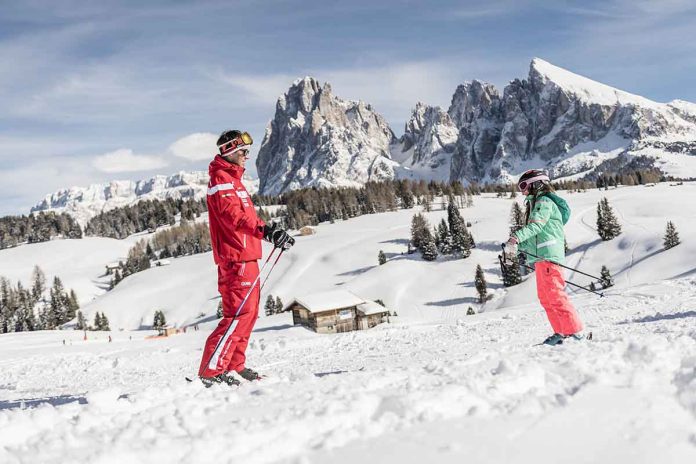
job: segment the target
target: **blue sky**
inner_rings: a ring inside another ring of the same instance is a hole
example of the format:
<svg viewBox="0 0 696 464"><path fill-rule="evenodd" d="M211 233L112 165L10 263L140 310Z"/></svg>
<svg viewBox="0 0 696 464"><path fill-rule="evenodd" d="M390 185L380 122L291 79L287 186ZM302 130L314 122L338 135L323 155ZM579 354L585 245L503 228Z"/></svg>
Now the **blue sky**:
<svg viewBox="0 0 696 464"><path fill-rule="evenodd" d="M488 81L502 88L510 79L526 77L533 56L602 82L661 102L678 98L696 102L696 3L687 0L529 1L296 1L288 0L246 1L154 1L0 0L0 214L27 213L30 206L59 188L117 179L132 179L207 167L209 141L225 128L247 128L260 144L266 124L273 116L276 99L296 78L309 75L331 83L336 96L367 101L386 117L398 137L416 101L447 107L457 84L474 78Z"/></svg>

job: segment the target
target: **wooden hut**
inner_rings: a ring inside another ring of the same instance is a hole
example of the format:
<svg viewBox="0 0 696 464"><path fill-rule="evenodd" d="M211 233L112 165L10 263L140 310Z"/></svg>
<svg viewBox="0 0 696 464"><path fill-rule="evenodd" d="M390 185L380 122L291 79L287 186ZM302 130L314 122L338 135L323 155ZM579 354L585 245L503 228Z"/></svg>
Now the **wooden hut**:
<svg viewBox="0 0 696 464"><path fill-rule="evenodd" d="M342 290L336 290L328 292L313 294L297 298L284 309L292 311L294 324L304 326L318 333L339 333L370 328L386 320L389 313L387 309L376 303L361 298L350 292Z"/></svg>

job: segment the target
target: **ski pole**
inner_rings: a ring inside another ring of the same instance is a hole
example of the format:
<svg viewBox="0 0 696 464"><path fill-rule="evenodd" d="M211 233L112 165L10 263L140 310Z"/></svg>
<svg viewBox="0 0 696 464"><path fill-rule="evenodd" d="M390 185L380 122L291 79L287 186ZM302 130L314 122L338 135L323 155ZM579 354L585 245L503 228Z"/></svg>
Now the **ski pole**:
<svg viewBox="0 0 696 464"><path fill-rule="evenodd" d="M260 292L262 291L267 281L274 269L281 256L282 256L286 249L282 247L280 252L277 256L274 262L264 280L260 288Z"/></svg>
<svg viewBox="0 0 696 464"><path fill-rule="evenodd" d="M527 255L538 259L545 260L569 270L579 273L592 278L599 281L603 281L605 279L598 277L594 276L579 270L562 264L557 262L542 258L532 253L522 250L518 250Z"/></svg>
<svg viewBox="0 0 696 464"><path fill-rule="evenodd" d="M565 283L573 286L587 291L599 295L600 297L604 297L604 294L598 292L591 289L574 283L574 282L566 280ZM519 263L522 265L522 266L529 270L533 272L536 270L526 264Z"/></svg>
<svg viewBox="0 0 696 464"><path fill-rule="evenodd" d="M246 295L238 307L228 327L216 345L216 346L206 363L207 367L212 369L210 366L211 361L215 358L218 351L226 340L230 331L234 325L234 322L240 313L242 308L247 301L254 288L258 282L263 271L276 251L276 247L271 252L259 271L257 276Z"/></svg>
<svg viewBox="0 0 696 464"><path fill-rule="evenodd" d="M604 297L604 294L583 286L574 283L574 282L566 280L566 284L568 284L595 294L599 295L600 297ZM501 246L502 246L503 250L503 254L501 260L501 264L505 267L505 246L504 242ZM526 264L520 263L520 265L533 272L536 270L530 266ZM558 263L548 260L546 260L552 263L558 265ZM538 257L536 258L544 260ZM564 267L566 266L561 266Z"/></svg>

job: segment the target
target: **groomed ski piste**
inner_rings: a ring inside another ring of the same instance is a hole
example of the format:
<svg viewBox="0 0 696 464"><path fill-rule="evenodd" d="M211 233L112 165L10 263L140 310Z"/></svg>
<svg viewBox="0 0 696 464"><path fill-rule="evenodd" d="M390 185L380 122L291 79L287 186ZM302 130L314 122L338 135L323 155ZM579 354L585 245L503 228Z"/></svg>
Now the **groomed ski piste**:
<svg viewBox="0 0 696 464"><path fill-rule="evenodd" d="M0 251L0 275L26 281L34 264L41 265L50 281L55 273L79 293L88 322L97 310L107 314L113 332L84 332L68 330L0 335L0 462L5 463L210 463L325 463L384 462L421 463L430 458L439 462L696 463L696 229L696 182L677 186L663 184L561 194L574 210L566 231L570 247L567 264L595 275L606 264L617 282L602 298L580 291L569 291L594 341L570 342L558 347L534 346L550 334L550 327L536 299L533 277L511 289L502 288L497 260L500 242L507 238L511 199L487 195L474 197L474 207L461 209L478 246L467 260L439 258L432 264L405 253L411 218L418 209L364 216L317 227L316 235L297 238L297 245L281 259L262 296L262 305L269 292L288 303L295 297L338 289L349 290L366 299L382 299L398 316L370 330L323 336L293 325L289 313L259 318L247 354L247 365L269 376L236 389L185 382L184 376L196 375L204 340L216 324L216 274L210 253L171 260L171 264L129 276L111 292L104 292L103 265L122 259L133 240L85 239L77 241L55 241ZM606 195L624 229L619 238L603 243L595 232L596 204ZM189 330L166 338L146 339L154 332L146 330L156 309L164 310L169 323ZM484 269L492 299L482 307L475 301L474 270L479 263ZM673 220L683 243L665 252L661 244L667 220ZM425 213L433 226L446 214L443 210ZM590 280L567 271L566 278L584 285ZM389 261L378 267L377 252L382 249ZM478 313L466 316L469 305Z"/></svg>

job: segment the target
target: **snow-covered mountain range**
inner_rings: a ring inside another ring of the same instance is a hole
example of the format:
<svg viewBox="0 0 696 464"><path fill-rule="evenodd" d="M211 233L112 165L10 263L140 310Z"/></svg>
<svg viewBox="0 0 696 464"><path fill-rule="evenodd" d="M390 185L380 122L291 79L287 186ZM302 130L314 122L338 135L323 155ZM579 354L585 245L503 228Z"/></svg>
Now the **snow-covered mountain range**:
<svg viewBox="0 0 696 464"><path fill-rule="evenodd" d="M365 102L344 100L334 94L329 83L323 85L311 77L296 80L277 101L275 115L267 127L256 162L259 180L246 179L251 193L276 194L303 187L359 186L369 181L403 178L471 182L507 182L527 168L546 168L554 178L580 178L603 172L618 173L655 167L667 175L683 178L696 177L696 104L678 100L667 103L658 103L591 80L536 58L530 64L528 78L512 80L501 92L491 84L475 80L457 86L448 110L418 102L398 139L384 118ZM100 212L146 199L174 197L201 197L205 195L207 172L181 172L172 176L158 176L142 181L118 181L81 188L64 189L47 196L32 211L52 210L69 212L82 224Z"/></svg>
<svg viewBox="0 0 696 464"><path fill-rule="evenodd" d="M116 208L131 205L143 200L163 199L170 198L176 199L183 198L205 199L209 177L207 171L194 171L190 172L180 172L170 176L158 175L148 179L136 181L113 181L106 183L93 184L87 187L74 187L63 189L48 195L31 209L32 212L45 211L65 212L74 217L81 225L85 225L91 218L102 212ZM251 193L255 193L258 189L258 182L245 175L245 184Z"/></svg>
<svg viewBox="0 0 696 464"><path fill-rule="evenodd" d="M555 177L582 177L597 172L621 172L654 167L669 175L680 177L696 177L696 104L677 100L663 104L604 85L535 58L531 63L528 78L514 80L500 92L493 85L475 80L457 86L448 111L421 103L417 104L397 144L391 129L371 106L362 102L347 102L332 94L330 86L309 78L296 81L287 93L278 100L275 117L268 127L257 162L261 193L275 194L294 188L318 185L333 186L361 184L369 180L401 177L446 180L508 182L510 178L531 167L544 167Z"/></svg>

